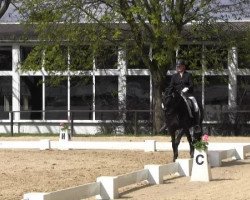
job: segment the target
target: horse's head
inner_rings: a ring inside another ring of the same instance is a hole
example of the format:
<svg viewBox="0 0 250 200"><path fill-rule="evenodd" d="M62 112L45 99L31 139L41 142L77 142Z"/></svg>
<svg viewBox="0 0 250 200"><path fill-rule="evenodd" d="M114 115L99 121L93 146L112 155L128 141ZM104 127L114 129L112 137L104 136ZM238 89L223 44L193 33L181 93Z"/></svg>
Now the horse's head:
<svg viewBox="0 0 250 200"><path fill-rule="evenodd" d="M175 90L170 90L172 91L166 91L162 96L162 100L163 104L162 106L165 111L170 114L171 113L175 111L178 106L180 102L182 99L182 98L179 92Z"/></svg>

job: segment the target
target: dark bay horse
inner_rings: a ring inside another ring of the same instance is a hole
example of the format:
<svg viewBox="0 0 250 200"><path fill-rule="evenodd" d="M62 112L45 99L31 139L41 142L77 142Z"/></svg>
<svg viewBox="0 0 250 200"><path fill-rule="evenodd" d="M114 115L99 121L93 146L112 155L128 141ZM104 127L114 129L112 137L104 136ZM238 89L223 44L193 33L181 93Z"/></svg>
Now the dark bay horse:
<svg viewBox="0 0 250 200"><path fill-rule="evenodd" d="M190 147L190 155L193 159L194 149L193 143L196 141L201 139L202 133L202 113L201 106L199 106L199 110L195 114L193 111L193 117L190 116L186 103L180 92L177 91L172 89L170 94L167 90L163 96L163 104L165 113L166 127L171 136L173 153L173 161L177 160L178 154L178 146L183 135L185 134L189 143Z"/></svg>

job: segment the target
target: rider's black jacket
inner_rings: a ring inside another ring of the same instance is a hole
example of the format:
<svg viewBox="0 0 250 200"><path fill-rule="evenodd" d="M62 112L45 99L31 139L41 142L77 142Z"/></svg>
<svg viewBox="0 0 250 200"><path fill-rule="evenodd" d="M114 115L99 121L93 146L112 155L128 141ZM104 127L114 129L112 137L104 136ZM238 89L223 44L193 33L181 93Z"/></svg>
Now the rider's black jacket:
<svg viewBox="0 0 250 200"><path fill-rule="evenodd" d="M179 93L183 88L187 87L189 89L188 91L189 95L191 93L193 93L193 86L192 75L189 73L185 71L185 73L184 71L182 78L181 75L178 73L174 74L171 79L170 86L169 84L168 92L172 92L173 90L174 89L178 91Z"/></svg>

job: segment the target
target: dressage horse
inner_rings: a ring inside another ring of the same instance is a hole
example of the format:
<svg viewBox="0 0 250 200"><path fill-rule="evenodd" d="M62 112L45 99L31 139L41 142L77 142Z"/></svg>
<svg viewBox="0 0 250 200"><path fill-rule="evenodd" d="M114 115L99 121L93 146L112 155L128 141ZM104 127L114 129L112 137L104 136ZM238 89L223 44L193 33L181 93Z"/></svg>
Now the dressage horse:
<svg viewBox="0 0 250 200"><path fill-rule="evenodd" d="M200 105L197 113L193 112L193 117L191 117L187 107L187 105L181 93L177 91L172 89L170 94L168 91L163 94L163 106L165 113L166 127L171 136L173 153L173 162L174 160L174 163L178 156L178 146L183 135L185 134L189 143L190 147L190 154L191 158L193 158L194 150L194 145L193 147L194 142L201 139L202 133L202 111Z"/></svg>

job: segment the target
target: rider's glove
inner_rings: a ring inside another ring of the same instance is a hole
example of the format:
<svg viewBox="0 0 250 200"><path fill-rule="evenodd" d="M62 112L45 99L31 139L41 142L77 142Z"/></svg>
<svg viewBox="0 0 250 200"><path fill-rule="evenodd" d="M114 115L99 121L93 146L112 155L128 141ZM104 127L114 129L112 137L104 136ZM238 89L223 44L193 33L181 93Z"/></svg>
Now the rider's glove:
<svg viewBox="0 0 250 200"><path fill-rule="evenodd" d="M190 89L186 87L182 89L182 92L185 93Z"/></svg>
<svg viewBox="0 0 250 200"><path fill-rule="evenodd" d="M165 109L165 107L163 103L162 102L161 106L164 111Z"/></svg>

